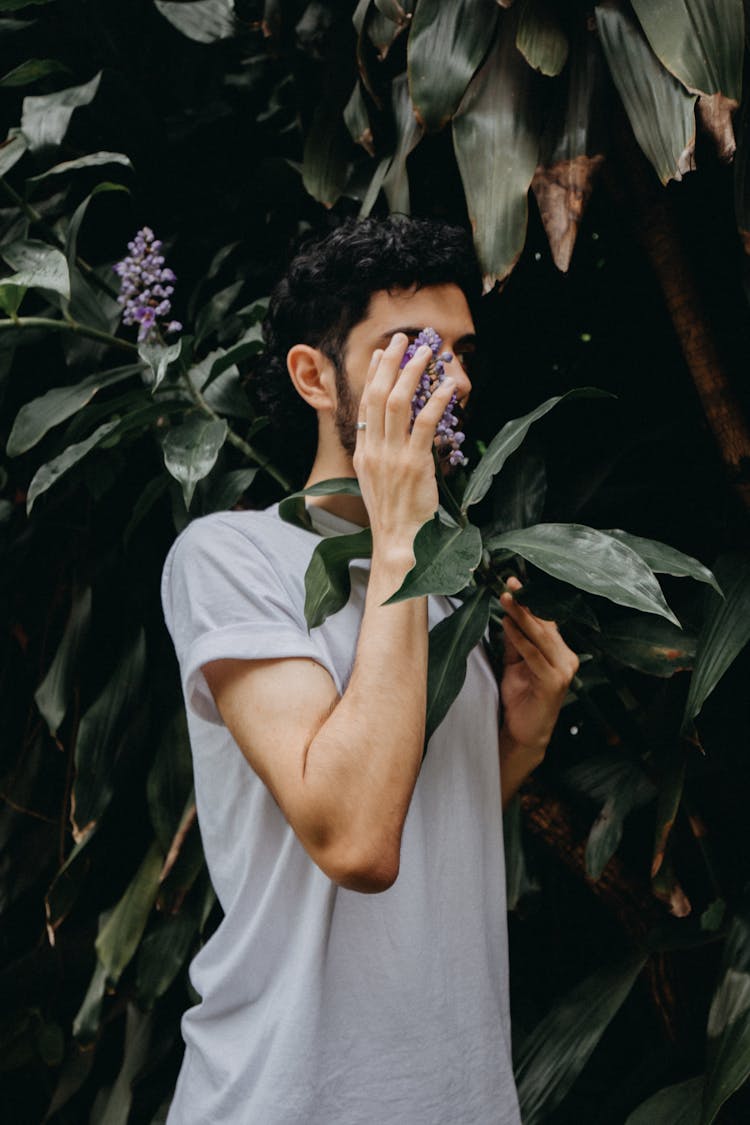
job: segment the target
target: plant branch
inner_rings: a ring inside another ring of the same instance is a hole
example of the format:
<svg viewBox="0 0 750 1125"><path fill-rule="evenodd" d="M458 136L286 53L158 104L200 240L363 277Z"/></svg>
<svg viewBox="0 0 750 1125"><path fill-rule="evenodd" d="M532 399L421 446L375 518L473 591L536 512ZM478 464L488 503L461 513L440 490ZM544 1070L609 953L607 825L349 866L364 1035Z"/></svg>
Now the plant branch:
<svg viewBox="0 0 750 1125"><path fill-rule="evenodd" d="M137 345L106 332L77 322L73 320L60 320L43 317L13 317L0 319L0 329L45 328L56 331L66 331L133 352L137 352Z"/></svg>

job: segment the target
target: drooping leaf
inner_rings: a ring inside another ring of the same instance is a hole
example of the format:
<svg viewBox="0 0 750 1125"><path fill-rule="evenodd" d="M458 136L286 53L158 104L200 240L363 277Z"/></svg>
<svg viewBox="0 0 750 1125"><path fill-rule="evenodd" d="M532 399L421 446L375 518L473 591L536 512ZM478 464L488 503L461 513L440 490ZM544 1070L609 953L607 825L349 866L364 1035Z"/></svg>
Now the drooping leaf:
<svg viewBox="0 0 750 1125"><path fill-rule="evenodd" d="M565 781L602 805L589 833L585 853L587 873L591 879L598 880L620 843L626 818L632 810L655 798L655 788L636 762L620 755L604 752L587 759L565 772Z"/></svg>
<svg viewBox="0 0 750 1125"><path fill-rule="evenodd" d="M660 587L653 573L636 552L618 540L600 531L577 524L563 524L547 523L507 533L488 539L485 545L490 552L512 550L547 573L581 590L607 598L615 603L662 616L679 626L679 622L667 605Z"/></svg>
<svg viewBox="0 0 750 1125"><path fill-rule="evenodd" d="M119 426L120 419L116 418L99 426L89 437L82 441L69 446L59 455L39 468L30 483L27 495L27 514L30 513L37 498L49 489L67 472L77 464Z"/></svg>
<svg viewBox="0 0 750 1125"><path fill-rule="evenodd" d="M129 157L122 153L105 151L99 151L84 156L57 164L43 172L29 179L28 183L37 183L45 180L49 177L93 166L120 164L132 170L132 165Z"/></svg>
<svg viewBox="0 0 750 1125"><path fill-rule="evenodd" d="M664 543L634 535L618 529L608 529L605 533L620 540L637 552L655 573L664 573L679 577L691 577L697 581L709 584L721 595L721 590L712 572L697 560Z"/></svg>
<svg viewBox="0 0 750 1125"><path fill-rule="evenodd" d="M73 1023L73 1034L79 1043L86 1045L92 1042L96 1037L100 1023L105 990L107 982L107 972L101 962L97 959L92 977L83 1001Z"/></svg>
<svg viewBox="0 0 750 1125"><path fill-rule="evenodd" d="M174 914L180 911L186 897L205 868L205 861L200 834L198 830L196 807L193 799L188 799L184 813L171 844L161 872L157 906L161 912Z"/></svg>
<svg viewBox="0 0 750 1125"><path fill-rule="evenodd" d="M528 192L539 156L539 110L537 84L539 77L527 64L515 44L516 24L514 14L500 16L497 35L481 68L474 76L463 97L453 120L453 143L474 234L474 240L487 291L512 271L525 242L528 212Z"/></svg>
<svg viewBox="0 0 750 1125"><path fill-rule="evenodd" d="M21 128L31 150L36 151L46 147L60 144L65 137L73 112L78 108L89 104L96 97L101 77L101 70L87 83L44 95L25 97L23 103Z"/></svg>
<svg viewBox="0 0 750 1125"><path fill-rule="evenodd" d="M58 60L46 58L42 59L33 58L25 61L4 74L0 79L0 87L8 87L27 86L51 74L69 73L68 68Z"/></svg>
<svg viewBox="0 0 750 1125"><path fill-rule="evenodd" d="M315 548L305 575L305 617L309 629L315 628L346 605L351 591L349 564L356 559L368 558L372 550L372 541L369 527L358 532L324 538Z"/></svg>
<svg viewBox="0 0 750 1125"><path fill-rule="evenodd" d="M28 145L27 139L19 129L11 129L7 137L0 145L0 177L4 177L26 152Z"/></svg>
<svg viewBox="0 0 750 1125"><path fill-rule="evenodd" d="M61 641L46 675L36 690L34 697L37 706L48 727L53 738L57 737L57 732L65 717L77 669L78 659L88 633L91 611L91 588L86 586L74 591L71 609Z"/></svg>
<svg viewBox="0 0 750 1125"><path fill-rule="evenodd" d="M461 606L431 629L429 636L429 647L425 746L442 721L462 688L466 676L467 662L470 653L481 640L488 626L490 609L490 592L485 588L474 592Z"/></svg>
<svg viewBox="0 0 750 1125"><path fill-rule="evenodd" d="M303 184L310 195L329 209L336 203L345 187L350 173L349 144L346 130L342 118L342 107L334 96L322 100L317 106L305 143L303 158Z"/></svg>
<svg viewBox="0 0 750 1125"><path fill-rule="evenodd" d="M211 43L234 35L236 29L234 7L234 0L155 0L155 7L173 26L188 38L201 43Z"/></svg>
<svg viewBox="0 0 750 1125"><path fill-rule="evenodd" d="M561 624L571 621L577 621L587 626L596 632L600 631L599 621L593 609L583 594L569 585L547 576L535 576L514 594L515 600L529 608L536 616ZM495 566L499 560L495 555Z"/></svg>
<svg viewBox="0 0 750 1125"><path fill-rule="evenodd" d="M344 121L351 136L355 143L360 144L370 155L374 155L374 146L372 129L365 99L361 84L358 79L343 112Z"/></svg>
<svg viewBox="0 0 750 1125"><path fill-rule="evenodd" d="M493 496L493 516L491 526L483 532L485 537L539 522L543 513L547 489L547 479L544 461L537 456L520 453L509 464L503 476L502 486L497 488Z"/></svg>
<svg viewBox="0 0 750 1125"><path fill-rule="evenodd" d="M733 917L724 948L720 982L712 1000L707 1023L707 1064L700 1125L712 1125L725 1101L750 1078L750 923L745 913Z"/></svg>
<svg viewBox="0 0 750 1125"><path fill-rule="evenodd" d="M559 11L551 0L525 0L521 9L516 38L516 45L529 64L546 76L555 76L560 74L567 60L569 48L568 38L561 23Z"/></svg>
<svg viewBox="0 0 750 1125"><path fill-rule="evenodd" d="M517 419L508 421L493 439L479 463L472 473L462 499L462 509L465 513L469 507L483 499L490 487L494 478L500 471L508 458L522 443L531 425L545 415L563 400L581 397L611 397L605 392L592 388L577 388L549 399L529 413Z"/></svg>
<svg viewBox="0 0 750 1125"><path fill-rule="evenodd" d="M705 1078L703 1074L685 1081L663 1088L639 1105L627 1118L625 1125L700 1125L700 1111L702 1094Z"/></svg>
<svg viewBox="0 0 750 1125"><path fill-rule="evenodd" d="M738 104L741 96L744 28L745 23L742 0L632 0L633 7L652 49L664 66L691 92L709 95L720 93Z"/></svg>
<svg viewBox="0 0 750 1125"><path fill-rule="evenodd" d="M151 1053L152 1021L151 1013L141 1011L135 1004L128 1002L126 1009L125 1033L121 1066L113 1085L102 1090L96 1104L95 1115L99 1125L127 1125L133 1101L135 1079L147 1064Z"/></svg>
<svg viewBox="0 0 750 1125"><path fill-rule="evenodd" d="M17 456L34 447L50 430L81 410L100 390L117 384L137 374L140 369L136 364L122 367L91 375L70 386L52 388L44 394L21 407L15 420L7 444L7 454L11 457Z"/></svg>
<svg viewBox="0 0 750 1125"><path fill-rule="evenodd" d="M698 640L696 657L682 724L683 731L689 730L692 722L699 713L704 703L735 658L750 640L750 559L740 555L727 555L717 560L714 570L724 595L724 599L712 592L708 595L708 608Z"/></svg>
<svg viewBox="0 0 750 1125"><path fill-rule="evenodd" d="M456 111L467 88L490 47L499 13L491 0L456 0L448 5L438 0L419 0L413 17L408 42L408 73L410 94L417 119L428 133L443 128Z"/></svg>
<svg viewBox="0 0 750 1125"><path fill-rule="evenodd" d="M215 358L211 364L208 377L203 384L201 389L204 394L218 377L244 359L257 354L264 349L261 340L254 339L243 339Z"/></svg>
<svg viewBox="0 0 750 1125"><path fill-rule="evenodd" d="M677 672L692 669L697 645L695 636L660 618L639 616L619 618L605 623L596 642L608 656L620 663L649 675L668 678Z"/></svg>
<svg viewBox="0 0 750 1125"><path fill-rule="evenodd" d="M165 726L146 783L146 793L150 819L159 845L163 854L167 854L183 814L186 803L191 796L193 784L191 754L184 709L180 707Z"/></svg>
<svg viewBox="0 0 750 1125"><path fill-rule="evenodd" d="M224 358L224 350L220 348L211 352L202 360L192 366L188 372L188 377L194 388L199 391L204 402L217 413L251 420L254 415L249 399L242 387L241 378L238 368L232 364L225 366L217 376L210 377L215 365Z"/></svg>
<svg viewBox="0 0 750 1125"><path fill-rule="evenodd" d="M27 288L37 288L59 293L66 298L70 298L70 279L67 261L63 253L58 249L38 240L20 240L1 247L0 255L16 273L1 279L3 286L14 286Z"/></svg>
<svg viewBox="0 0 750 1125"><path fill-rule="evenodd" d="M205 502L205 512L223 511L232 508L241 498L250 486L258 472L257 468L230 471L222 476L210 491Z"/></svg>
<svg viewBox="0 0 750 1125"><path fill-rule="evenodd" d="M688 93L682 85L662 67L639 28L627 13L619 0L604 0L595 7L597 25L609 68L639 145L652 164L663 185L671 179L681 180L683 174L694 167L695 126L694 108L696 96Z"/></svg>
<svg viewBox="0 0 750 1125"><path fill-rule="evenodd" d="M407 158L417 145L422 135L422 129L414 115L410 99L406 74L402 74L393 80L391 87L392 109L397 138L396 149L382 184L391 213L409 214L411 209L409 186L406 167Z"/></svg>
<svg viewBox="0 0 750 1125"><path fill-rule="evenodd" d="M144 633L140 629L134 640L125 650L100 695L84 714L79 725L75 748L75 764L76 772L73 787L71 817L75 841L79 841L92 831L111 798L115 782L113 771L123 739L128 733L128 721L136 710L145 670L146 650Z"/></svg>
<svg viewBox="0 0 750 1125"><path fill-rule="evenodd" d="M474 571L481 561L482 553L481 535L477 527L469 524L463 527L443 523L437 514L432 520L422 526L416 535L413 546L415 563L406 576L399 590L391 596L385 604L392 604L409 598L431 594L453 595L464 589L470 582Z"/></svg>
<svg viewBox="0 0 750 1125"><path fill-rule="evenodd" d="M152 1008L154 1004L167 990L185 964L198 929L199 921L197 910L191 909L188 901L179 913L162 917L155 927L146 934L138 949L136 984L136 993L139 1005L147 1009Z"/></svg>
<svg viewBox="0 0 750 1125"><path fill-rule="evenodd" d="M143 342L139 345L138 350L139 357L151 374L151 391L156 391L166 376L169 366L179 358L182 348L182 341L178 341L169 345L158 343Z"/></svg>
<svg viewBox="0 0 750 1125"><path fill-rule="evenodd" d="M629 993L644 964L644 958L638 955L616 965L599 969L579 984L557 1003L523 1042L514 1066L523 1125L542 1125L563 1099L589 1059L599 1041Z"/></svg>
<svg viewBox="0 0 750 1125"><path fill-rule="evenodd" d="M280 502L278 510L279 515L282 520L309 531L314 531L313 526L305 505L305 496L312 496L349 495L360 497L361 491L357 480L354 476L346 478L334 478L320 482L287 496Z"/></svg>
<svg viewBox="0 0 750 1125"><path fill-rule="evenodd" d="M682 797L685 777L686 758L682 746L670 746L665 756L663 776L660 781L657 806L651 874L652 878L658 875L665 861L668 845L676 819Z"/></svg>
<svg viewBox="0 0 750 1125"><path fill-rule="evenodd" d="M141 864L125 892L100 929L95 944L98 959L105 970L108 982L115 985L135 953L157 895L163 858L158 842L154 841L149 848Z"/></svg>
<svg viewBox="0 0 750 1125"><path fill-rule="evenodd" d="M186 421L170 430L162 441L162 446L165 464L172 476L181 484L186 507L189 508L198 481L206 477L213 467L228 433L226 422L192 414Z"/></svg>

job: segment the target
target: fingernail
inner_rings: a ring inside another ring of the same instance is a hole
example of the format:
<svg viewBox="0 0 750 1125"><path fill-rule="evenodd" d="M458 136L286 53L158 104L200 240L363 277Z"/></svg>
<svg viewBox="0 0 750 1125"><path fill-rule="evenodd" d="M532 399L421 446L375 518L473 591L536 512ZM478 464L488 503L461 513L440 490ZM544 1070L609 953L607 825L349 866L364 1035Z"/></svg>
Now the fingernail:
<svg viewBox="0 0 750 1125"><path fill-rule="evenodd" d="M389 345L393 347L401 345L408 338L402 333L395 333L392 337Z"/></svg>

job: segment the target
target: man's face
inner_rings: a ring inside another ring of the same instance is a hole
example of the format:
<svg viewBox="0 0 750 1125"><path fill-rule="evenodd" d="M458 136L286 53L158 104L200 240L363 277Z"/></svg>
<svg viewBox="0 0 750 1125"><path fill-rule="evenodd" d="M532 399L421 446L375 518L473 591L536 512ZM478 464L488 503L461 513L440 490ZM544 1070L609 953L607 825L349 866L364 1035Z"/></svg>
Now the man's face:
<svg viewBox="0 0 750 1125"><path fill-rule="evenodd" d="M351 454L355 448L358 408L373 351L386 347L394 333L401 332L410 337L410 343L423 328L431 327L442 337L444 350L453 354L453 360L445 365L445 372L456 380L458 404L463 408L471 391L471 383L465 367L468 358L476 349L475 328L465 296L457 285L446 284L408 290L378 291L372 295L366 317L353 328L346 343L343 375L338 381L338 398L335 419L342 446Z"/></svg>

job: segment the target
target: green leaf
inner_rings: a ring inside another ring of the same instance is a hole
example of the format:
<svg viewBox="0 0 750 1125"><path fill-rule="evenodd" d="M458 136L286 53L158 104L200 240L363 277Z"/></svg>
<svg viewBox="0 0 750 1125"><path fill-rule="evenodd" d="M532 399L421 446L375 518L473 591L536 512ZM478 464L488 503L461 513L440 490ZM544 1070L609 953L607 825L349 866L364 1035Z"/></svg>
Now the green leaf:
<svg viewBox="0 0 750 1125"><path fill-rule="evenodd" d="M91 612L91 589L87 586L74 591L70 612L61 641L46 675L35 691L34 700L52 735L55 739L60 726L64 720L78 667L78 660L88 634Z"/></svg>
<svg viewBox="0 0 750 1125"><path fill-rule="evenodd" d="M453 122L453 144L463 186L486 291L509 275L519 257L525 241L528 215L528 190L538 162L540 125L539 121L538 76L528 66L515 45L516 17L511 13L501 15L497 36L482 67L473 78L456 112ZM441 6L453 12L453 4ZM433 78L434 85L439 88L441 83Z"/></svg>
<svg viewBox="0 0 750 1125"><path fill-rule="evenodd" d="M181 484L186 507L189 508L198 481L206 477L215 464L228 432L228 425L222 420L215 420L192 414L186 421L169 431L162 441L162 446L165 464L171 475Z"/></svg>
<svg viewBox="0 0 750 1125"><path fill-rule="evenodd" d="M639 616L618 618L603 626L597 643L606 654L617 662L649 675L668 678L678 672L691 669L695 658L696 638L689 633L660 618Z"/></svg>
<svg viewBox="0 0 750 1125"><path fill-rule="evenodd" d="M710 1006L707 1027L707 1064L700 1125L712 1125L725 1101L750 1078L750 924L745 916L738 914L732 920L723 953L721 979Z"/></svg>
<svg viewBox="0 0 750 1125"><path fill-rule="evenodd" d="M640 30L617 0L603 0L595 9L598 30L613 80L620 95L638 143L652 164L663 184L672 179L680 180L694 165L695 125L694 109L696 97L687 93L684 87L661 66Z"/></svg>
<svg viewBox="0 0 750 1125"><path fill-rule="evenodd" d="M744 29L745 24L742 0L632 0L633 8L653 50L663 65L691 92L709 95L720 93L738 103L741 97Z"/></svg>
<svg viewBox="0 0 750 1125"><path fill-rule="evenodd" d="M139 1004L147 1009L152 1008L157 999L165 993L187 961L199 926L198 910L188 908L190 904L185 904L179 913L162 918L154 929L148 932L139 946L136 975L136 995Z"/></svg>
<svg viewBox="0 0 750 1125"><path fill-rule="evenodd" d="M524 1041L518 1054L515 1071L523 1125L542 1125L563 1099L586 1064L602 1036L629 993L645 962L645 958L637 956L611 967L601 968L579 984L557 1003Z"/></svg>
<svg viewBox="0 0 750 1125"><path fill-rule="evenodd" d="M659 614L679 626L679 622L667 605L660 587L652 571L633 550L605 533L582 525L547 523L493 537L484 544L490 552L511 550L547 573L577 588L646 613Z"/></svg>
<svg viewBox="0 0 750 1125"><path fill-rule="evenodd" d="M673 745L668 747L664 756L664 771L660 782L658 795L651 874L652 879L658 875L665 863L667 848L677 816L683 793L686 763L686 757L682 745Z"/></svg>
<svg viewBox="0 0 750 1125"><path fill-rule="evenodd" d="M569 46L568 39L561 24L559 11L551 0L525 0L521 10L515 44L531 66L546 76L556 76L561 72L568 58Z"/></svg>
<svg viewBox="0 0 750 1125"><path fill-rule="evenodd" d="M165 377L169 367L180 355L182 348L182 341L178 341L170 345L143 342L138 347L139 358L150 372L152 380L151 385L152 392L156 391Z"/></svg>
<svg viewBox="0 0 750 1125"><path fill-rule="evenodd" d="M355 85L351 95L343 111L343 118L350 135L354 142L361 145L369 155L374 155L373 135L366 102L362 87L358 79Z"/></svg>
<svg viewBox="0 0 750 1125"><path fill-rule="evenodd" d="M195 321L195 341L196 349L205 338L220 326L243 287L244 281L241 279L232 283L223 289L215 293L201 309Z"/></svg>
<svg viewBox="0 0 750 1125"><path fill-rule="evenodd" d="M66 473L96 447L120 425L120 419L116 418L99 426L89 437L82 441L69 446L59 455L40 467L35 474L30 483L27 495L27 514L30 513L36 500L51 487Z"/></svg>
<svg viewBox="0 0 750 1125"><path fill-rule="evenodd" d="M51 2L51 0L0 0L0 12L11 11L15 11L32 6L37 6Z"/></svg>
<svg viewBox="0 0 750 1125"><path fill-rule="evenodd" d="M482 639L489 623L490 603L490 593L486 588L474 592L461 606L440 622L430 632L427 689L427 701L425 747L460 692L465 680L469 654Z"/></svg>
<svg viewBox="0 0 750 1125"><path fill-rule="evenodd" d="M210 367L209 374L201 389L203 394L218 377L244 359L262 352L264 347L262 341L254 339L240 341L214 359ZM213 352L212 355L216 356L218 352Z"/></svg>
<svg viewBox="0 0 750 1125"><path fill-rule="evenodd" d="M163 861L163 856L157 841L153 841L139 868L125 892L100 929L95 944L99 962L105 968L108 984L116 984L137 949L156 898Z"/></svg>
<svg viewBox="0 0 750 1125"><path fill-rule="evenodd" d="M68 265L64 254L59 250L43 242L35 240L20 240L2 247L0 251L1 256L16 273L1 279L3 284L48 290L59 293L68 300L70 296L70 281Z"/></svg>
<svg viewBox="0 0 750 1125"><path fill-rule="evenodd" d="M409 86L417 120L428 132L441 130L454 114L468 85L490 47L498 17L497 8L483 0L457 0L447 5L440 0L420 0L413 17L408 40L408 70Z"/></svg>
<svg viewBox="0 0 750 1125"><path fill-rule="evenodd" d="M30 150L36 151L50 145L59 145L65 136L73 113L75 109L89 104L96 97L101 77L101 70L87 83L40 96L27 96L23 102L21 128L28 142Z"/></svg>
<svg viewBox="0 0 750 1125"><path fill-rule="evenodd" d="M107 972L103 965L97 960L90 983L83 1001L73 1023L73 1035L81 1044L89 1044L95 1039L99 1029L105 990L107 982Z"/></svg>
<svg viewBox="0 0 750 1125"><path fill-rule="evenodd" d="M92 1115L100 1125L127 1125L134 1096L135 1083L141 1073L152 1064L151 1038L152 1034L152 1014L143 1012L130 1001L126 1009L125 1034L121 1066L114 1083L111 1087L100 1088L99 1094Z"/></svg>
<svg viewBox="0 0 750 1125"><path fill-rule="evenodd" d="M619 845L622 836L625 819L633 809L653 800L656 794L655 788L638 763L623 756L605 751L583 761L565 772L565 782L588 796L602 806L589 834L586 847L586 870L591 879L597 880Z"/></svg>
<svg viewBox="0 0 750 1125"><path fill-rule="evenodd" d="M689 730L693 721L727 669L750 639L750 559L740 555L726 555L716 561L715 572L725 598L711 592L708 596L708 610L697 642L697 653L682 724L683 731Z"/></svg>
<svg viewBox="0 0 750 1125"><path fill-rule="evenodd" d="M134 504L130 517L123 533L123 542L127 547L135 530L170 486L170 477L164 473L149 481Z"/></svg>
<svg viewBox="0 0 750 1125"><path fill-rule="evenodd" d="M73 788L71 817L75 839L77 843L93 830L112 796L115 782L113 771L122 742L130 733L127 723L133 714L140 699L146 659L145 637L141 628L133 641L120 657L112 675L96 700L83 715L78 730L75 748L75 764L76 772Z"/></svg>
<svg viewBox="0 0 750 1125"><path fill-rule="evenodd" d="M155 0L156 9L179 31L188 38L205 44L233 36L236 30L234 7L234 0L176 0Z"/></svg>
<svg viewBox="0 0 750 1125"><path fill-rule="evenodd" d="M350 174L349 143L342 117L342 108L336 99L332 96L324 99L317 106L306 138L303 157L303 184L308 193L329 209L336 203L344 189Z"/></svg>
<svg viewBox="0 0 750 1125"><path fill-rule="evenodd" d="M103 388L115 385L131 377L140 370L136 364L122 367L88 376L75 385L54 388L23 406L16 417L7 444L7 456L15 457L34 447L50 430L81 410Z"/></svg>
<svg viewBox="0 0 750 1125"><path fill-rule="evenodd" d="M522 898L537 888L528 873L523 845L522 816L520 796L516 793L502 813L503 826L506 880L506 902L508 911L514 911Z"/></svg>
<svg viewBox="0 0 750 1125"><path fill-rule="evenodd" d="M251 485L257 474L258 468L232 470L222 476L208 494L205 504L205 512L225 511L232 508L240 499Z"/></svg>
<svg viewBox="0 0 750 1125"><path fill-rule="evenodd" d="M399 590L389 598L385 604L391 604L411 598L426 595L453 595L464 589L470 582L474 571L481 561L482 553L481 535L478 528L470 524L462 527L442 523L437 515L419 529L413 544L415 563L406 576Z"/></svg>
<svg viewBox="0 0 750 1125"><path fill-rule="evenodd" d="M413 113L406 75L396 76L391 85L392 110L397 139L396 148L387 172L382 181L382 186L391 212L402 214L409 214L411 209L409 185L406 166L407 159L422 137L422 130Z"/></svg>
<svg viewBox="0 0 750 1125"><path fill-rule="evenodd" d="M483 539L495 534L526 526L540 521L543 514L547 488L547 479L544 461L537 456L521 453L509 463L503 478L502 486L497 488L493 496L493 517L491 526L483 531Z"/></svg>
<svg viewBox="0 0 750 1125"><path fill-rule="evenodd" d="M103 165L120 164L132 170L132 164L127 155L117 152L100 151L60 163L35 176L30 178L28 182L35 184L45 180L51 176L59 175L84 168ZM97 185L101 188L105 185Z"/></svg>
<svg viewBox="0 0 750 1125"><path fill-rule="evenodd" d="M162 871L157 906L161 912L174 914L180 911L184 900L198 878L205 869L205 862L200 834L198 829L195 803L188 802L172 843Z"/></svg>
<svg viewBox="0 0 750 1125"><path fill-rule="evenodd" d="M372 541L369 527L355 533L326 537L315 548L305 575L305 617L309 629L315 628L346 605L351 591L349 564L356 559L369 558L372 550Z"/></svg>
<svg viewBox="0 0 750 1125"><path fill-rule="evenodd" d="M705 1077L701 1075L661 1089L636 1108L627 1119L625 1125L700 1125L700 1106Z"/></svg>
<svg viewBox="0 0 750 1125"><path fill-rule="evenodd" d="M5 141L0 146L0 177L4 177L26 152L28 145L27 139L19 129L11 129Z"/></svg>
<svg viewBox="0 0 750 1125"><path fill-rule="evenodd" d="M0 78L0 87L14 87L28 85L51 74L60 73L69 73L68 67L54 59L39 59L33 58L25 61L8 72Z"/></svg>
<svg viewBox="0 0 750 1125"><path fill-rule="evenodd" d="M180 707L169 720L161 736L153 763L147 777L146 792L150 818L162 853L167 854L183 815L187 801L192 800L193 779L191 753L184 708Z"/></svg>
<svg viewBox="0 0 750 1125"><path fill-rule="evenodd" d="M278 510L279 515L282 520L309 531L314 531L313 526L305 505L304 496L311 496L350 495L360 497L361 493L358 481L354 476L346 478L334 478L320 482L287 496L280 502Z"/></svg>
<svg viewBox="0 0 750 1125"><path fill-rule="evenodd" d="M462 499L462 509L465 513L470 506L482 500L489 489L495 476L499 473L508 458L522 444L531 425L548 413L560 402L571 398L592 397L613 397L595 388L576 388L561 395L550 398L529 413L519 418L508 421L493 439L479 463L472 473Z"/></svg>
<svg viewBox="0 0 750 1125"><path fill-rule="evenodd" d="M721 595L721 590L712 572L696 559L664 543L634 535L618 529L607 529L606 534L615 537L638 553L652 570L657 573L665 573L679 577L691 577L698 581L709 584Z"/></svg>

